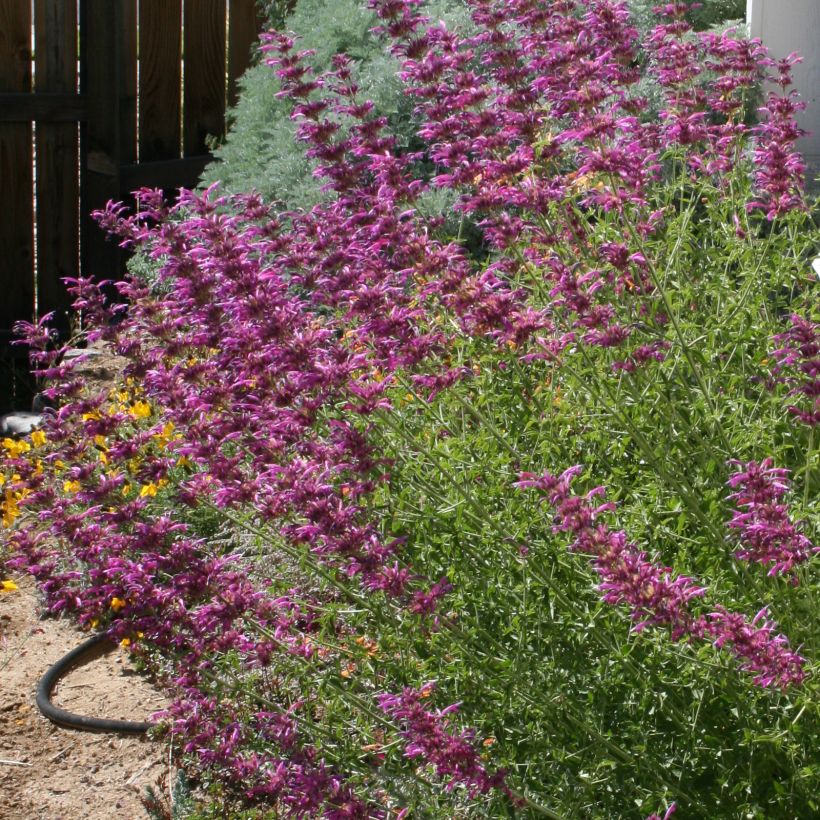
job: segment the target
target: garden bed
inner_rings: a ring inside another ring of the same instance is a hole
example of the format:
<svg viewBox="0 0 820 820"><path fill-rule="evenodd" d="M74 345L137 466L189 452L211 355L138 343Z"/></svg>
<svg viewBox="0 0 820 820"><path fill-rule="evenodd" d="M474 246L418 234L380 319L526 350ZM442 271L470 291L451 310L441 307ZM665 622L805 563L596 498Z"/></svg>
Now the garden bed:
<svg viewBox="0 0 820 820"><path fill-rule="evenodd" d="M0 593L0 816L28 818L110 820L113 814L126 818L142 817L144 812L140 798L146 786L155 786L159 777L167 773L168 762L165 744L148 739L71 731L56 727L41 715L34 704L35 686L48 667L87 637L68 619L41 618L41 608L32 580L17 577L17 589ZM135 670L124 650L115 650L72 672L55 690L53 702L77 714L118 719L143 719L166 705L166 698Z"/></svg>

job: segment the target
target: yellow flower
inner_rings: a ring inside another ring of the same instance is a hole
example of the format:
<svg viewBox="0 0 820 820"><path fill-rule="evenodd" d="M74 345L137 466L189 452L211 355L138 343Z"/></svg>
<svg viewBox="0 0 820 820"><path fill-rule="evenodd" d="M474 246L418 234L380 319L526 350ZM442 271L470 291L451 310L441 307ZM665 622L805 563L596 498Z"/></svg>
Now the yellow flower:
<svg viewBox="0 0 820 820"><path fill-rule="evenodd" d="M126 606L126 601L116 596L111 599L110 605L111 609L117 612Z"/></svg>
<svg viewBox="0 0 820 820"><path fill-rule="evenodd" d="M33 445L37 447L43 446L47 441L47 437L44 431L36 430L31 433L31 440Z"/></svg>
<svg viewBox="0 0 820 820"><path fill-rule="evenodd" d="M2 523L5 528L10 528L15 520L20 514L18 503L20 499L25 497L28 493L26 492L14 492L8 489L4 492L4 500L0 507L2 510ZM19 476L14 476L11 480L19 480Z"/></svg>
<svg viewBox="0 0 820 820"><path fill-rule="evenodd" d="M10 528L15 520L19 515L19 509L15 500L10 500L8 498L2 506L2 523L5 528Z"/></svg>
<svg viewBox="0 0 820 820"><path fill-rule="evenodd" d="M31 445L27 442L22 440L16 441L10 438L4 438L2 442L2 446L7 452L10 458L17 458L24 453L31 451Z"/></svg>
<svg viewBox="0 0 820 820"><path fill-rule="evenodd" d="M106 450L108 449L107 445L107 441L105 436L99 434L94 436L94 442L97 447Z"/></svg>
<svg viewBox="0 0 820 820"><path fill-rule="evenodd" d="M364 636L360 636L355 639L355 643L365 649L370 657L374 657L378 655L378 646L376 642Z"/></svg>
<svg viewBox="0 0 820 820"><path fill-rule="evenodd" d="M130 644L131 642L129 638L123 638L120 642L120 646L123 648L127 648Z"/></svg>
<svg viewBox="0 0 820 820"><path fill-rule="evenodd" d="M121 494L125 497L130 493L132 488L130 484L124 484L121 490Z"/></svg>
<svg viewBox="0 0 820 820"><path fill-rule="evenodd" d="M146 418L150 416L152 411L150 405L146 402L140 400L136 402L129 408L129 412L136 418Z"/></svg>
<svg viewBox="0 0 820 820"><path fill-rule="evenodd" d="M149 484L142 486L139 493L140 497L153 497L157 495L158 486L151 481Z"/></svg>
<svg viewBox="0 0 820 820"><path fill-rule="evenodd" d="M18 589L18 587L14 581L10 580L2 580L0 583L0 591L6 592L7 591L13 591Z"/></svg>
<svg viewBox="0 0 820 820"><path fill-rule="evenodd" d="M81 489L81 485L79 481L70 480L66 480L63 484L63 492L67 494L73 494L77 492Z"/></svg>

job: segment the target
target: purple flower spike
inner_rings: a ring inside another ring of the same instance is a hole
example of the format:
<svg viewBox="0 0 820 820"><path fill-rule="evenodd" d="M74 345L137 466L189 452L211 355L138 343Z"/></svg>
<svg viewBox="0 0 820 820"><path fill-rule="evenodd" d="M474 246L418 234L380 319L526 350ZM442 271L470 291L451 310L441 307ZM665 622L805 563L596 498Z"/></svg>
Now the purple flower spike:
<svg viewBox="0 0 820 820"><path fill-rule="evenodd" d="M379 695L377 699L380 709L403 725L402 733L406 740L405 755L409 758L418 758L435 767L437 775L448 779L447 790L451 790L457 785L464 785L471 795L484 794L497 787L512 797L504 783L505 773L502 769L492 773L488 772L475 745L475 734L470 730L454 731L449 716L458 711L458 703L439 710L429 710L425 702L435 690L435 684L430 682L418 689L406 687L399 695L387 694Z"/></svg>
<svg viewBox="0 0 820 820"><path fill-rule="evenodd" d="M745 463L735 461L729 462L740 468L730 476L728 483L735 491L729 497L741 508L734 511L728 527L737 531L739 548L735 553L735 557L744 560L770 565L769 576L792 574L792 581L797 584L797 579L793 572L795 565L803 563L819 550L800 530L804 522L792 522L784 499L790 488L787 470L773 467L771 457L759 463L752 461Z"/></svg>
<svg viewBox="0 0 820 820"><path fill-rule="evenodd" d="M783 345L771 354L776 362L774 369L776 377L790 388L788 396L803 397L802 406L792 405L787 409L803 423L811 427L820 424L820 324L794 313L790 318L790 328L783 333L775 336L775 341Z"/></svg>
<svg viewBox="0 0 820 820"><path fill-rule="evenodd" d="M752 682L761 687L775 686L781 689L800 684L807 678L804 669L805 659L790 649L788 640L782 635L775 632L775 623L766 620L767 608L763 608L750 622L742 615L720 608L698 622L705 627L705 633L713 637L716 648L727 648L739 659L742 670L756 674Z"/></svg>

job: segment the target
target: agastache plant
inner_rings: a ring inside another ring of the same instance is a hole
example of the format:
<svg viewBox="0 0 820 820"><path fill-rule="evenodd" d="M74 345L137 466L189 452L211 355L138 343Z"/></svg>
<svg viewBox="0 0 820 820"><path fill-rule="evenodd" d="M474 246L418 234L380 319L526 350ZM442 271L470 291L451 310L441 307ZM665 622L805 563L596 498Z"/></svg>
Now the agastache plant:
<svg viewBox="0 0 820 820"><path fill-rule="evenodd" d="M542 782L526 779L535 762L514 757L529 742L512 717L504 753L476 742L492 719L474 705L437 707L426 664L456 669L460 659L483 658L458 684L554 721L571 720L587 746L605 749L621 773L643 756L617 746L617 724L582 719L568 698L529 691L522 658L563 680L544 658L528 657L532 613L559 601L579 624L579 606L553 576L558 560L534 557L507 532L490 528L499 507L475 495L483 477L454 483L463 520L495 542L472 551L458 532L458 558L425 555L389 501L397 445L412 420L431 417L442 440L451 434L435 403L455 400L462 423L486 431L519 475L518 487L538 489L555 511L549 544L569 533L572 551L589 559L602 603L626 610L636 633L659 627L678 645L708 641L733 656L755 686L784 697L808 679L807 664L756 602L753 619L720 603L719 591L671 569L606 522L602 486L580 496L570 488L577 467L555 476L532 467L537 453L520 450L515 424L503 430L463 396L490 371L518 377L532 389L513 403L522 430L548 428L562 382L587 367L582 400L605 407L623 440L625 470L637 484L649 473L689 513L685 537L722 539L688 469L670 469L633 419L636 398L663 386L659 412L676 436L697 446L696 463L733 455L720 403L684 323L701 298L686 239L708 192L719 191L732 251L726 269L734 272L759 232L772 235L805 208L787 63L774 64L758 41L691 32L684 2L657 7L658 24L642 44L624 3L613 0L469 0L475 30L465 35L426 20L419 0L370 0L381 32L400 61L405 93L418 102L418 147L404 149L357 85L354 60L339 54L328 74L315 77L294 37L278 31L263 36L263 49L329 196L310 211L277 214L254 193L223 197L214 187L167 204L159 191L141 190L134 215L115 202L96 215L102 227L152 261L155 283L133 276L118 284L123 306L108 305L102 286L82 278L71 283L91 338L123 358L121 385L95 394L55 352L46 324L25 326L34 364L60 408L46 423L42 452L8 447L5 507L14 564L37 577L52 612L65 612L156 659L173 700L162 719L199 770L228 787L247 806L291 816L360 817L405 816L410 784L442 812L524 809L555 818ZM787 571L813 551L780 504L782 477L764 460L757 495L750 494L752 464L730 479L738 489L733 529L752 543L745 556ZM793 395L805 397L795 415L811 424L816 328L795 315L774 358ZM458 574L476 574L483 595L509 582L520 632L515 641L481 628L483 599L458 611ZM473 247L443 234L442 219L425 217L421 198L438 187L454 195L456 211L481 237ZM191 520L203 511L250 539L223 549L197 533ZM773 66L781 91L768 97L761 123L747 124L747 102ZM643 59L664 100L657 120L638 89ZM650 766L652 782L708 816L710 808ZM421 481L414 503L439 502L438 463ZM551 730L541 734L562 773L573 765ZM354 631L361 619L385 635L385 651ZM669 707L676 731L699 721L679 707ZM592 629L589 645L608 652L611 640ZM576 566L569 577L588 586L589 572ZM681 411L672 399L683 393L691 400Z"/></svg>

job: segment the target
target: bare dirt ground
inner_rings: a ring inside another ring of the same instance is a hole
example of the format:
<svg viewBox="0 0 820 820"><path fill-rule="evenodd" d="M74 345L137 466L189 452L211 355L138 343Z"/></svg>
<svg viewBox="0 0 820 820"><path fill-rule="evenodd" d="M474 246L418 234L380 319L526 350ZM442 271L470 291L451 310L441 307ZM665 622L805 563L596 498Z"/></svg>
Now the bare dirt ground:
<svg viewBox="0 0 820 820"><path fill-rule="evenodd" d="M0 592L0 820L135 820L148 817L138 798L147 784L154 786L168 768L167 747L162 743L140 737L72 731L54 726L39 713L34 698L37 682L48 667L88 637L67 620L39 619L37 592L31 580L14 577L19 589ZM114 650L69 673L54 690L53 703L72 712L97 717L143 721L166 704L162 694L132 667L124 651Z"/></svg>

